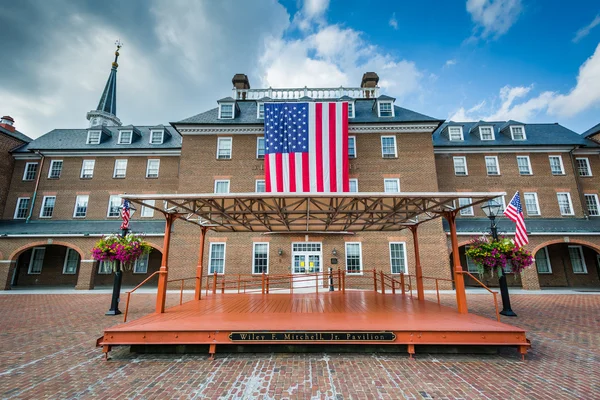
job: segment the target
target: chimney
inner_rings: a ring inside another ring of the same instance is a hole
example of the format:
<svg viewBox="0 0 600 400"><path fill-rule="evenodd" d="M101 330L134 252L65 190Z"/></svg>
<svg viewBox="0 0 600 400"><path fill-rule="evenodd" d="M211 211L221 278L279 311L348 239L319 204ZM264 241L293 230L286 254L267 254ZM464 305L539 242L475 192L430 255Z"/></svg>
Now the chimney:
<svg viewBox="0 0 600 400"><path fill-rule="evenodd" d="M247 75L243 74L235 74L233 78L232 77L232 82L235 89L250 89L250 86L249 81ZM242 92L242 100L246 100L246 92Z"/></svg>
<svg viewBox="0 0 600 400"><path fill-rule="evenodd" d="M363 74L363 75L361 83L361 88L376 88L379 80L377 73L373 72L367 72ZM375 91L367 90L365 93L366 97L369 98L372 92L374 97L374 95Z"/></svg>
<svg viewBox="0 0 600 400"><path fill-rule="evenodd" d="M3 116L0 120L0 127L1 127L11 132L14 132L15 130L14 124L14 120L12 117L8 116Z"/></svg>

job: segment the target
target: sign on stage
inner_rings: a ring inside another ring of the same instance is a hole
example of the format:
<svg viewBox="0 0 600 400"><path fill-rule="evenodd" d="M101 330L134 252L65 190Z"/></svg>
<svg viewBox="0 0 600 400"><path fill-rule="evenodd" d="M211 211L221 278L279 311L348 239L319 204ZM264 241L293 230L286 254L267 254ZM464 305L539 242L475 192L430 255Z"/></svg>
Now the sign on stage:
<svg viewBox="0 0 600 400"><path fill-rule="evenodd" d="M233 332L229 335L230 341L264 341L299 342L306 341L329 342L361 342L394 341L397 336L392 332L387 332L383 331L379 332L348 332L344 331L340 332L295 331L291 332L251 331L245 332Z"/></svg>

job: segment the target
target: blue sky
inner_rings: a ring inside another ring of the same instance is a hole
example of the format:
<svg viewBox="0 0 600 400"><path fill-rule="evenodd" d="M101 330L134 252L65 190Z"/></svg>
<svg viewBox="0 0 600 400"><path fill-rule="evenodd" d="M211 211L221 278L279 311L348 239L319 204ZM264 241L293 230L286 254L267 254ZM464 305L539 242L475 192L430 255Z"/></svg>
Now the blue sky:
<svg viewBox="0 0 600 400"><path fill-rule="evenodd" d="M134 0L129 1L57 0L52 2L0 0L0 35L5 53L12 56L0 65L4 81L0 88L0 113L14 116L19 129L34 138L54 128L86 127L85 113L95 107L108 75L116 37L125 43L119 63L118 82L118 115L125 124L156 124L179 120L216 106L216 99L230 94L232 75L239 72L248 74L252 87L358 86L363 72L378 72L382 91L397 98L396 104L443 120L514 119L526 122L558 122L579 133L600 122L600 2L588 1L524 0L403 1L273 0L238 1Z"/></svg>

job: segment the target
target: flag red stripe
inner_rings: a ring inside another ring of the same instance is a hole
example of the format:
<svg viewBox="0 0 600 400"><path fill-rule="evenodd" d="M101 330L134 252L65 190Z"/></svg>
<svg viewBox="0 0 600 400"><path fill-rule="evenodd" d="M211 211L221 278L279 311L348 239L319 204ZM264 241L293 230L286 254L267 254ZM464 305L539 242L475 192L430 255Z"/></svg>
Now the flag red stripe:
<svg viewBox="0 0 600 400"><path fill-rule="evenodd" d="M295 154L296 153L293 152L289 153L289 191L292 192L296 192L296 169L295 171L296 165Z"/></svg>
<svg viewBox="0 0 600 400"><path fill-rule="evenodd" d="M307 152L303 152L305 153L302 153L302 179L303 191L306 192L310 192L310 180L309 167L310 169L309 162L309 155Z"/></svg>
<svg viewBox="0 0 600 400"><path fill-rule="evenodd" d="M284 171L283 170L283 164L282 153L276 153L276 182L277 190L278 192L282 192L284 191L283 178Z"/></svg>
<svg viewBox="0 0 600 400"><path fill-rule="evenodd" d="M330 182L330 192L337 192L337 161L336 138L336 103L329 103L329 160Z"/></svg>
<svg viewBox="0 0 600 400"><path fill-rule="evenodd" d="M316 161L316 169L317 191L322 192L324 191L323 176L323 151L322 144L323 140L322 127L323 120L322 115L322 107L323 103L315 103L315 143L316 147L315 151Z"/></svg>
<svg viewBox="0 0 600 400"><path fill-rule="evenodd" d="M348 107L348 103L344 102L342 105L342 144L340 144L342 147L342 154L343 176L342 182L343 182L342 192L349 192L349 168L348 145Z"/></svg>
<svg viewBox="0 0 600 400"><path fill-rule="evenodd" d="M271 180L270 167L269 158L270 160L269 154L265 154L264 160L265 162L264 166L265 170L265 188L266 192L270 192L272 191L271 184Z"/></svg>

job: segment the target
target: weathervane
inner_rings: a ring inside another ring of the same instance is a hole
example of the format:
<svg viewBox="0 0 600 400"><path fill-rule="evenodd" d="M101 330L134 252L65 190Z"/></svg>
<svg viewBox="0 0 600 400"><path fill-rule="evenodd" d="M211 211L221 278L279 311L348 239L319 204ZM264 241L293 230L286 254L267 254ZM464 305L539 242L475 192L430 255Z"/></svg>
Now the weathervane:
<svg viewBox="0 0 600 400"><path fill-rule="evenodd" d="M119 49L123 47L123 43L119 40L121 39L117 39L115 42L116 47L117 45L117 49L115 52L115 59L112 65L115 68L119 67L118 66L117 60L119 55Z"/></svg>

